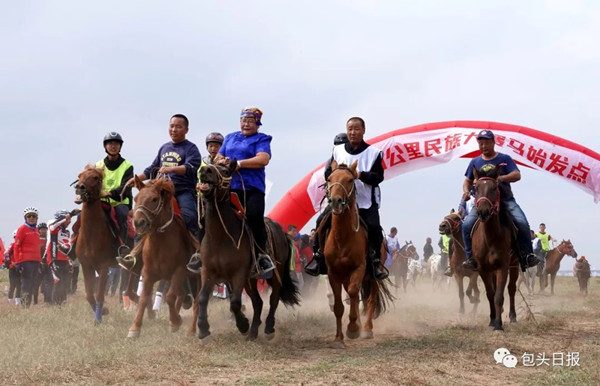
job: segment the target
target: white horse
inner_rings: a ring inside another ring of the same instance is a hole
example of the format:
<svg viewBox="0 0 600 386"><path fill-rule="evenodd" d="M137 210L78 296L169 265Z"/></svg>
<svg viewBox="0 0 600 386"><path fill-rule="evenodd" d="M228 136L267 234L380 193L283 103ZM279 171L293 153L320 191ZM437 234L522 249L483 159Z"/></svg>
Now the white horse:
<svg viewBox="0 0 600 386"><path fill-rule="evenodd" d="M519 276L517 284L519 290L521 285L524 281L529 295L533 295L534 293L535 278L536 278L538 270L538 266L532 267L527 268L525 272L522 272L519 268Z"/></svg>
<svg viewBox="0 0 600 386"><path fill-rule="evenodd" d="M413 288L416 289L416 282L418 278L419 275L423 274L423 268L421 263L418 259L414 259L410 258L408 263L407 282L411 284L412 284Z"/></svg>
<svg viewBox="0 0 600 386"><path fill-rule="evenodd" d="M440 288L442 284L445 280L449 287L450 278L445 276L444 273L445 267L441 267L441 261L442 257L438 254L434 254L430 256L428 262L428 266L427 270L431 277L433 285L433 290Z"/></svg>

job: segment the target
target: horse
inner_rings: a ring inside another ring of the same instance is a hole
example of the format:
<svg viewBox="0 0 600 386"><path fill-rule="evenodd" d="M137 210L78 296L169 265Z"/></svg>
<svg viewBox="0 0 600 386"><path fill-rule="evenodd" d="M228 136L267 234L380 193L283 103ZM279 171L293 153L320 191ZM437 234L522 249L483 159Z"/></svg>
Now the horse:
<svg viewBox="0 0 600 386"><path fill-rule="evenodd" d="M540 279L540 285L542 293L548 285L548 275L550 275L551 283L551 295L554 295L554 286L556 275L559 270L561 261L564 256L567 255L577 259L577 253L575 250L573 245L570 240L562 240L560 244L555 248L551 250L546 254L545 261L546 262L544 270Z"/></svg>
<svg viewBox="0 0 600 386"><path fill-rule="evenodd" d="M415 259L416 258L411 258L408 263L407 282L412 285L413 289L417 290L416 289L416 283L419 276L423 273L423 269L418 257Z"/></svg>
<svg viewBox="0 0 600 386"><path fill-rule="evenodd" d="M395 284L396 290L402 286L405 293L408 282L409 260L416 258L418 260L418 255L415 247L412 242L405 241L405 245L403 246L392 254L392 259L391 272L395 278Z"/></svg>
<svg viewBox="0 0 600 386"><path fill-rule="evenodd" d="M387 287L385 281L377 282L372 276L371 268L367 269L366 258L368 251L368 240L365 227L361 223L356 198L355 181L357 177L357 160L349 167L343 163L339 165L334 160L331 165L332 171L326 183L327 198L331 209L331 228L325 237L324 250L325 259L328 270L328 277L334 296L334 312L336 319L336 332L334 345L339 348L345 347L342 329L342 319L344 311L344 305L342 299L342 286L350 298L350 306L349 321L346 333L349 339L355 339L361 336L361 325L359 317L359 292L361 293L364 307L363 312L367 314L363 332L363 338L373 338L373 320L386 310L387 302L393 298ZM386 255L382 253L381 261L385 261ZM322 228L317 231L322 235Z"/></svg>
<svg viewBox="0 0 600 386"><path fill-rule="evenodd" d="M187 271L186 264L195 249L190 235L181 216L175 214L173 200L175 188L172 182L163 178L156 179L145 184L135 175L135 185L139 192L134 198L135 206L133 216L136 232L142 237L141 246L143 265L141 273L143 287L136 315L126 337L135 338L139 337L145 310L148 309L148 315L151 320L155 317L151 305L152 293L155 282L162 280L170 280L170 285L165 297L169 308L169 323L171 332L176 332L183 322L179 313L183 299L186 295L184 289L184 283L187 278ZM195 330L193 321L190 331ZM196 317L197 308L194 312Z"/></svg>
<svg viewBox="0 0 600 386"><path fill-rule="evenodd" d="M257 285L257 279L251 276L251 269L256 260L253 239L243 213L243 208L234 209L231 197L238 197L230 193L231 175L238 167L235 159L228 164L206 165L200 169L200 189L202 193L202 204L204 209L205 233L200 250L202 262L202 284L198 298L199 311L197 320L198 336L202 343L207 343L210 335L207 310L207 305L215 284L226 281L231 285L230 310L234 314L237 328L243 334L247 334L247 340L253 340L257 338L263 304ZM290 266L293 245L279 224L265 217L265 224L268 238L267 249L276 266L273 277L266 281L271 286L270 307L264 331L267 339L273 339L275 330L275 313L280 301L289 306L299 305L299 291L291 277ZM244 289L252 301L253 315L251 326L242 309L241 296Z"/></svg>
<svg viewBox="0 0 600 386"><path fill-rule="evenodd" d="M505 212L500 209L500 195L498 178L499 170L497 166L480 174L474 167L475 186L475 207L478 217L478 221L474 226L472 240L473 257L477 262L479 269L479 273L484 283L490 308L490 320L489 325L496 330L503 330L502 321L502 316L504 300L504 290L508 283L508 289L510 306L509 313L510 322L516 322L515 298L518 269L517 253L511 253L513 234L513 225Z"/></svg>
<svg viewBox="0 0 600 386"><path fill-rule="evenodd" d="M462 211L456 212L452 211L449 215L445 216L439 225L439 233L449 235L452 241L452 254L450 260L450 265L452 269L454 278L457 284L460 303L459 314L462 315L465 313L464 300L465 293L463 283L465 277L469 278L466 293L473 307L471 315L476 315L477 310L480 299L480 293L477 282L479 276L478 272L463 268L462 264L466 259L464 248L464 243L462 233Z"/></svg>
<svg viewBox="0 0 600 386"><path fill-rule="evenodd" d="M439 288L441 287L445 280L449 287L450 282L449 278L446 278L444 274L445 269L442 265L442 256L438 254L434 254L430 256L427 262L427 270L432 280L433 289L434 291Z"/></svg>
<svg viewBox="0 0 600 386"><path fill-rule="evenodd" d="M83 272L86 298L94 313L94 323L101 323L103 315L107 315L109 311L104 305L105 291L108 275L109 266L117 264L115 258L120 244L117 236L113 234L102 207L101 199L106 195L102 191L104 170L88 164L79 175L75 187L75 202L82 205L80 216L80 227L75 249L75 254L79 260ZM96 281L96 271L99 275Z"/></svg>
<svg viewBox="0 0 600 386"><path fill-rule="evenodd" d="M576 278L577 277L579 285L579 294L586 296L588 295L588 282L591 275L591 268L589 262L583 257L578 260L577 259L574 268Z"/></svg>
<svg viewBox="0 0 600 386"><path fill-rule="evenodd" d="M520 286L525 283L529 295L534 295L535 279L538 274L538 266L534 267L530 267L526 268L525 272L520 270L518 279L517 283L517 287L520 291Z"/></svg>

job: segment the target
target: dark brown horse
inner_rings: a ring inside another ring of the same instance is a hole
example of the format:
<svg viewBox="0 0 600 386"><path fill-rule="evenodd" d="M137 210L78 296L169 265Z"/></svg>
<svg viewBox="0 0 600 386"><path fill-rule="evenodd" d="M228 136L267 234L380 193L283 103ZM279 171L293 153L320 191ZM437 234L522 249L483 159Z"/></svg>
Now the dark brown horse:
<svg viewBox="0 0 600 386"><path fill-rule="evenodd" d="M108 314L108 310L104 305L105 289L107 281L109 266L117 264L115 258L120 243L111 231L100 200L103 196L102 190L104 174L103 169L96 168L88 164L79 175L75 188L76 197L75 202L83 204L80 216L80 228L76 246L76 255L80 262L84 279L86 298L95 314L94 321L99 324L102 320L102 316ZM96 287L96 271L99 275ZM97 292L94 294L95 287Z"/></svg>
<svg viewBox="0 0 600 386"><path fill-rule="evenodd" d="M198 298L199 310L197 324L200 339L204 340L210 335L207 311L207 304L215 284L222 282L231 283L230 311L234 314L238 330L243 334L248 334L247 340L255 340L258 335L263 302L257 288L257 279L251 277L251 269L256 259L251 233L243 216L233 210L230 194L230 184L232 172L236 169L237 163L234 159L229 165L209 165L201 167L200 176L200 186L204 211L205 227L205 235L202 241L200 250L202 262L202 285ZM273 277L267 280L271 288L269 313L266 319L265 332L267 339L271 339L275 331L275 313L280 301L287 305L299 305L299 292L290 275L291 250L292 244L279 224L265 217L265 222L268 238L267 249L276 266ZM253 303L253 317L251 325L242 311L241 296L244 288Z"/></svg>
<svg viewBox="0 0 600 386"><path fill-rule="evenodd" d="M415 247L411 242L405 241L406 244L392 254L391 273L394 275L396 292L401 286L406 293L408 281L408 271L409 259L418 259L418 254Z"/></svg>
<svg viewBox="0 0 600 386"><path fill-rule="evenodd" d="M349 167L343 164L339 165L334 161L331 166L332 170L327 182L327 197L332 210L331 228L325 240L324 249L325 260L328 268L328 276L334 296L334 312L336 319L336 334L334 343L339 347L344 347L342 327L342 320L344 309L342 298L342 285L350 298L350 306L349 321L346 334L350 339L359 338L361 331L361 325L359 315L359 293L361 291L366 319L363 329L363 338L373 338L373 325L372 320L385 311L387 301L393 299L387 287L385 282L377 282L366 268L366 258L368 246L366 230L361 225L358 209L356 202L355 179L357 178L356 161ZM384 253L380 261L386 261Z"/></svg>
<svg viewBox="0 0 600 386"><path fill-rule="evenodd" d="M576 261L574 268L575 272L575 276L577 277L579 285L579 294L586 296L588 295L588 282L591 275L591 268L589 263L583 255L582 258Z"/></svg>
<svg viewBox="0 0 600 386"><path fill-rule="evenodd" d="M439 226L439 230L440 234L444 234L450 236L452 241L452 254L450 260L450 265L452 269L454 278L458 287L458 293L460 301L460 307L459 312L461 316L465 313L464 302L464 296L465 294L463 280L466 276L469 279L466 294L473 306L471 314L474 315L476 314L480 296L480 292L477 283L479 273L463 267L462 264L466 259L464 247L464 243L462 233L462 211L456 212L452 211L449 215L445 216Z"/></svg>
<svg viewBox="0 0 600 386"><path fill-rule="evenodd" d="M508 283L508 289L510 305L509 316L511 322L516 322L515 297L518 272L517 252L511 255L512 237L512 223L505 212L500 210L500 193L497 180L499 171L497 167L481 175L474 167L475 185L475 207L479 220L473 231L472 246L473 256L479 266L479 273L484 283L490 308L490 325L496 330L503 330L502 323L502 316L504 301L504 290Z"/></svg>
<svg viewBox="0 0 600 386"><path fill-rule="evenodd" d="M148 308L149 317L154 319L154 313L150 307L154 283L160 280L170 280L170 285L166 297L166 302L169 307L169 324L172 332L177 331L183 322L179 313L185 293L184 288L184 282L187 278L186 264L195 249L182 217L175 214L175 209L173 205L174 187L173 183L165 179L156 179L151 181L146 185L135 175L135 185L139 192L135 198L135 207L133 219L137 233L143 237L142 258L143 262L142 275L143 289L136 315L128 333L128 338L135 338L139 337L145 309ZM194 330L194 319L190 330Z"/></svg>
<svg viewBox="0 0 600 386"><path fill-rule="evenodd" d="M563 240L558 246L547 253L545 259L545 267L540 278L540 283L541 291L544 291L548 284L548 275L550 275L551 289L551 295L554 295L554 284L556 275L560 268L560 262L565 255L568 255L574 258L577 258L577 253L575 250L573 245L570 240Z"/></svg>

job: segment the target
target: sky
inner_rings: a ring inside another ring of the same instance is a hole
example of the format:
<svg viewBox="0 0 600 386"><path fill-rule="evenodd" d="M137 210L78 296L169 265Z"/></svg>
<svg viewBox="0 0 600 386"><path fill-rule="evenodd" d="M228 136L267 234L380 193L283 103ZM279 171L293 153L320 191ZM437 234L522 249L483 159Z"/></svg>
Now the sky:
<svg viewBox="0 0 600 386"><path fill-rule="evenodd" d="M227 133L239 130L239 110L253 104L264 111L262 131L273 136L271 162L267 167L267 177L274 183L266 203L267 213L294 184L330 156L334 135L345 130L346 119L361 115L367 123L366 139L403 127L430 122L454 120L481 120L517 124L553 134L600 152L600 93L600 3L593 1L331 1L309 2L265 1L106 1L102 2L52 1L3 2L0 6L0 48L0 126L3 150L0 168L4 182L0 194L0 235L6 242L22 221L22 210L28 206L37 206L43 219L50 219L56 210L74 208L72 183L86 164L103 158L102 137L113 130L124 136L123 156L132 162L138 173L151 163L160 145L169 140L167 129L170 115L183 112L190 120L189 138L205 156L204 139L212 130ZM412 240L420 251L427 236L438 239L437 225L460 198L467 159L407 174L382 183L382 227L398 227L400 240ZM595 269L600 269L596 224L600 211L589 194L546 173L522 169L523 178L512 187L534 230L543 221L554 238L570 238L579 254L587 256ZM572 259L566 256L560 269L571 269ZM314 218L303 230L314 226Z"/></svg>

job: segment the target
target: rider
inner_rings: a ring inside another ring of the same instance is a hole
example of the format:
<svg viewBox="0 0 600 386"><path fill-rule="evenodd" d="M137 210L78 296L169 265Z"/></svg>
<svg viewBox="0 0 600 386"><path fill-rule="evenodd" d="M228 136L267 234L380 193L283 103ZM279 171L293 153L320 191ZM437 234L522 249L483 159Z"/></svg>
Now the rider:
<svg viewBox="0 0 600 386"><path fill-rule="evenodd" d="M358 161L358 177L355 183L357 202L360 216L367 225L369 246L368 258L372 264L373 276L376 280L384 280L389 274L386 268L381 265L380 253L383 236L379 216L380 194L379 184L384 180L383 158L382 152L366 143L363 138L366 129L364 120L359 117L351 117L346 124L348 143L334 147L331 161L335 160L339 164L351 165L354 161ZM323 264L324 256L318 248L313 255L313 259L304 270L314 276L319 274L319 266ZM327 180L332 171L330 161L325 169L325 179ZM325 225L330 226L329 222Z"/></svg>
<svg viewBox="0 0 600 386"><path fill-rule="evenodd" d="M201 165L197 172L197 180L199 184L200 178L200 171L203 166L213 164L214 159L218 153L224 141L223 135L217 132L213 132L208 134L206 138L206 144L208 155L202 158ZM201 262L200 255L197 253L192 256L192 257L187 265L187 269L191 272L196 273L200 273L201 266ZM201 242L204 235L204 230L200 228L200 234L199 241ZM202 195L197 184L197 195Z"/></svg>
<svg viewBox="0 0 600 386"><path fill-rule="evenodd" d="M70 223L71 215L69 211L61 210L55 213L54 219L49 225L50 237L47 244L46 253L46 263L49 267L52 275L55 281L52 299L52 304L60 305L66 301L68 291L71 285L69 275L72 265L68 256L71 248L70 239L70 233L67 228Z"/></svg>
<svg viewBox="0 0 600 386"><path fill-rule="evenodd" d="M535 234L540 241L542 251L542 255L545 259L545 257L550 250L550 241L554 241L555 240L550 234L546 233L546 226L543 222L539 226L539 232Z"/></svg>
<svg viewBox="0 0 600 386"><path fill-rule="evenodd" d="M324 258L319 258L323 256L320 250L320 244L319 235L315 233L315 229L311 230L312 243L313 257L309 263L305 267L305 273L312 276L327 275L327 268ZM348 143L348 135L344 132L337 134L334 138L334 147ZM331 212L331 208L328 204L318 217L316 221L316 229L318 229L323 219L327 217ZM331 163L333 159L331 158L327 160L325 170L331 172Z"/></svg>
<svg viewBox="0 0 600 386"><path fill-rule="evenodd" d="M123 256L129 252L129 248L126 244L128 233L128 229L127 216L132 207L132 195L131 188L125 185L134 175L134 168L132 164L121 156L120 152L123 144L123 140L120 134L116 132L110 132L104 136L103 145L107 155L104 159L97 162L95 167L104 169L104 174L102 200L113 206L116 216L119 228L119 236L121 244L118 250L118 255Z"/></svg>
<svg viewBox="0 0 600 386"><path fill-rule="evenodd" d="M175 198L179 207L187 229L198 239L199 232L196 196L196 174L201 162L201 156L197 146L186 138L189 128L189 120L184 114L175 114L170 119L168 132L171 140L160 147L157 155L150 166L137 176L142 182L154 176L158 173L167 175L174 184L175 192ZM121 259L117 258L119 264L127 269L133 268L136 260L134 256L128 255ZM129 187L134 184L134 179L132 178L126 182Z"/></svg>
<svg viewBox="0 0 600 386"><path fill-rule="evenodd" d="M499 168L498 184L502 209L508 212L518 230L517 241L522 266L536 266L540 260L533 254L530 236L530 228L526 216L516 201L509 184L521 180L521 174L513 159L509 155L501 153L495 151L495 137L491 130L482 130L476 135L481 155L471 160L467 168L463 185L463 200L469 201L471 189L475 182L473 169L481 170L485 166L494 166ZM472 255L472 244L471 231L477 219L477 210L471 210L464 220L462 228L466 259L462 266L469 269L477 270L477 264Z"/></svg>

